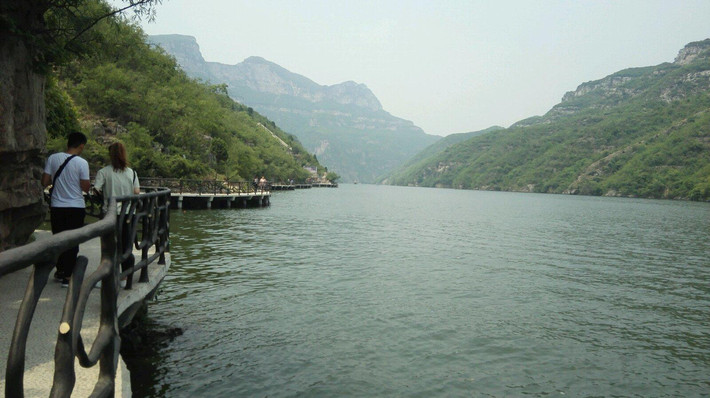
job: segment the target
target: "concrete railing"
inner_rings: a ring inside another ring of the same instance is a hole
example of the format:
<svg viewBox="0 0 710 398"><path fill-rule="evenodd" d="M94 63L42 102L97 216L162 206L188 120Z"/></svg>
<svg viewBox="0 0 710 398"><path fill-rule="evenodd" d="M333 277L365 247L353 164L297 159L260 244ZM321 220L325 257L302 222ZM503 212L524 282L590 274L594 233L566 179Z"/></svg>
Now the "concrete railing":
<svg viewBox="0 0 710 398"><path fill-rule="evenodd" d="M156 261L164 264L169 240L169 211L170 189L158 188L150 192L111 199L107 214L103 219L79 229L62 232L32 243L0 253L0 278L11 273L34 266L20 305L8 354L5 378L5 398L25 397L23 384L28 336L34 313L58 256L68 249L98 237L101 241L101 252L99 264L95 271L86 276L88 261L84 256L78 256L76 266L72 274L63 308L54 354L54 373L50 397L70 397L74 389L76 377L75 357L81 366L87 368L99 364L99 376L90 397L113 396L120 346L117 305L121 278L127 278L126 289L131 289L135 272L141 271L138 282L148 282L148 265ZM100 321L99 330L88 352L83 343L81 331L88 299L93 289L101 281L100 296ZM133 262L134 252L141 252L140 258ZM129 264L128 268L121 270L121 263Z"/></svg>

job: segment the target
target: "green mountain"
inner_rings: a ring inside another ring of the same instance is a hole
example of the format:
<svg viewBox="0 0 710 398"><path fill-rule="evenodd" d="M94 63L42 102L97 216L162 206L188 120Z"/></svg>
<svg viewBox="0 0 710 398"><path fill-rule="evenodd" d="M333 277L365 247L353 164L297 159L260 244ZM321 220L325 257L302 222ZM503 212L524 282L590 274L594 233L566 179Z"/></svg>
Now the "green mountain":
<svg viewBox="0 0 710 398"><path fill-rule="evenodd" d="M429 158L433 157L443 152L448 148L471 138L499 130L505 128L498 126L493 126L483 130L472 132L451 134L439 140L408 160L406 163L382 179L380 183L385 184L389 184L391 180L396 180L419 168L427 162Z"/></svg>
<svg viewBox="0 0 710 398"><path fill-rule="evenodd" d="M316 167L325 171L313 154L308 153L295 137L282 131L275 123L251 109L236 102L228 96L224 85L208 85L187 76L170 56L148 44L146 35L138 28L117 18L99 22L92 30L95 37L90 53L56 69L48 81L46 95L48 146L50 151L63 149L66 131L77 128L82 130L91 138L84 152L93 172L107 162L106 144L119 139L126 144L131 163L141 176L243 180L251 180L256 176L265 176L272 181L292 179L302 182L311 175L304 167Z"/></svg>
<svg viewBox="0 0 710 398"><path fill-rule="evenodd" d="M274 63L258 57L251 57L236 65L228 65L204 60L194 37L179 35L150 36L150 41L161 47L175 58L188 75L218 84L227 84L229 95L240 103L252 108L273 120L286 131L297 136L304 146L317 155L319 160L337 172L346 181L374 182L377 178L398 166L440 137L425 134L422 130L411 122L393 116L384 110L376 97L365 85L349 82L328 86L322 86L303 76L291 72Z"/></svg>
<svg viewBox="0 0 710 398"><path fill-rule="evenodd" d="M386 179L388 184L490 190L704 200L710 200L710 39L688 44L673 62L655 66L623 70L599 80L585 83L563 97L562 101L543 116L520 121L509 128L474 137L420 160L416 166L398 170Z"/></svg>

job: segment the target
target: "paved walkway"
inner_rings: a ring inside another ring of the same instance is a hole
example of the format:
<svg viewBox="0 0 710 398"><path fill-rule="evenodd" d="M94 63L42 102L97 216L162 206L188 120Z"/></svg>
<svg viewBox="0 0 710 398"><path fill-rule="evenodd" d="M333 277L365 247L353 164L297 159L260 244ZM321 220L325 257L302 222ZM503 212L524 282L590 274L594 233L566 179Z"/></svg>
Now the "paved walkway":
<svg viewBox="0 0 710 398"><path fill-rule="evenodd" d="M50 394L54 369L54 352L62 310L68 289L63 287L50 276L50 280L43 291L34 316L27 343L24 384L25 398L46 397ZM5 395L5 374L7 359L16 318L32 269L30 267L0 278L0 397ZM143 299L165 275L170 264L168 254L166 260L167 265L163 267L153 263L149 268L150 284L137 283L137 274L134 278L134 287L131 291L121 290L118 301L119 315L132 304ZM98 331L100 308L100 289L94 289L95 293L91 295L87 305L81 334L86 348L90 347ZM76 383L72 396L79 397L89 396L98 378L98 365L86 370L75 359ZM98 267L100 256L100 240L97 238L80 245L80 255L86 256L89 261L86 274L93 272ZM127 368L121 359L117 375L115 397L130 397L130 385ZM51 234L45 231L39 231L35 234L39 240Z"/></svg>

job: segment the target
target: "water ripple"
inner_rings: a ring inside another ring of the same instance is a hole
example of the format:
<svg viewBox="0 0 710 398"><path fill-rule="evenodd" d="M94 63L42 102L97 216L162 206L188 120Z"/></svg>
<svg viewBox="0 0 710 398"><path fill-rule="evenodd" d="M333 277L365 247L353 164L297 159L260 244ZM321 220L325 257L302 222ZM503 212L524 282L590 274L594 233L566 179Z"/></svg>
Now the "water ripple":
<svg viewBox="0 0 710 398"><path fill-rule="evenodd" d="M270 209L198 211L171 215L172 270L151 313L158 321L183 327L186 333L161 351L154 389L144 396L186 397L239 396L406 396L411 397L559 395L578 396L704 396L710 387L710 277L708 273L710 205L696 203L344 185L336 190L311 190L275 194Z"/></svg>

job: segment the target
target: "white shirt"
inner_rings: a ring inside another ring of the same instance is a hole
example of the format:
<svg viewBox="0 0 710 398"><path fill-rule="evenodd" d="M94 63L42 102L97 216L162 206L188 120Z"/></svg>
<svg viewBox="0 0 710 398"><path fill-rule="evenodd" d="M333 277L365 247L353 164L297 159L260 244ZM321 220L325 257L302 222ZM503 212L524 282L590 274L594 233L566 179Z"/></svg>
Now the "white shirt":
<svg viewBox="0 0 710 398"><path fill-rule="evenodd" d="M134 171L128 167L121 171L115 171L113 167L110 165L99 170L96 176L94 186L102 192L104 199L104 211L107 210L108 202L111 197L130 195L134 194L134 189L140 189L139 181ZM117 210L120 211L121 205L119 202Z"/></svg>
<svg viewBox="0 0 710 398"><path fill-rule="evenodd" d="M84 198L80 183L80 180L89 180L89 166L87 161L79 156L75 156L66 165L59 177L54 183L51 200L51 207L72 208L85 208ZM60 167L68 157L73 156L65 152L61 152L50 155L45 163L44 173L48 174L54 181L54 176Z"/></svg>

